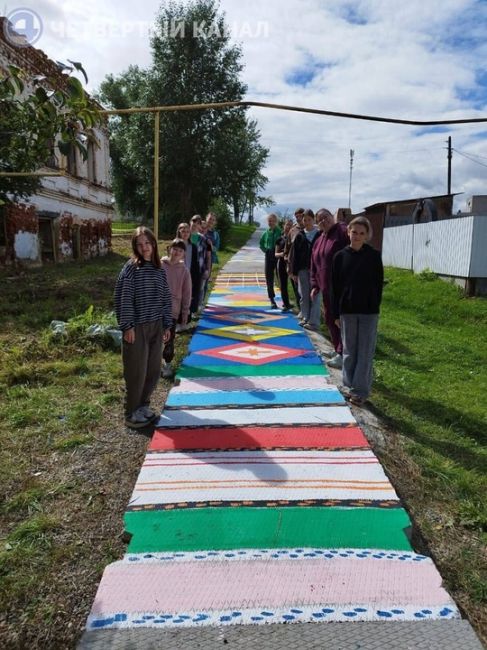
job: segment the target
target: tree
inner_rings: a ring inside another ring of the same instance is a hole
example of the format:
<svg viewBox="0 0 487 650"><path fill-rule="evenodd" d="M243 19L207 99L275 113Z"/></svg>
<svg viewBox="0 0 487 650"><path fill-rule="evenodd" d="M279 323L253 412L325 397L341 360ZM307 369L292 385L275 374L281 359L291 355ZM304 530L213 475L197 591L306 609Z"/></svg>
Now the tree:
<svg viewBox="0 0 487 650"><path fill-rule="evenodd" d="M186 4L168 2L163 4L156 19L155 31L151 40L152 64L148 71L133 67L117 77L110 76L102 83L99 96L102 101L114 108L137 106L178 105L242 100L247 87L238 79L242 69L240 48L231 44L223 16L218 13L218 7L214 0L194 0ZM233 205L233 196L224 190L230 182L235 166L227 162L229 147L226 137L234 130L239 132L238 140L245 143L244 151L248 153L253 149L246 141L259 136L257 130L251 131L243 109L209 110L162 112L160 124L160 212L166 229L196 212L205 213L213 199L223 197ZM113 185L117 204L122 210L149 216L152 206L153 116L138 114L118 118L111 123L113 170ZM262 149L259 163L256 155L253 168L256 176L260 171L267 156ZM247 178L251 168L243 155L238 160L247 166ZM260 189L266 177L262 177L255 187Z"/></svg>
<svg viewBox="0 0 487 650"><path fill-rule="evenodd" d="M56 76L37 75L30 78L17 66L9 65L7 74L0 77L0 172L33 172L45 165L55 149L66 155L72 146L76 147L85 159L87 155L87 140L97 141L92 129L102 121L99 112L86 94L80 81L71 74L75 69L83 74L87 82L86 74L80 62L70 62L71 66L61 65ZM21 177L11 176L0 176L0 205L33 195L39 187L41 178L34 176Z"/></svg>

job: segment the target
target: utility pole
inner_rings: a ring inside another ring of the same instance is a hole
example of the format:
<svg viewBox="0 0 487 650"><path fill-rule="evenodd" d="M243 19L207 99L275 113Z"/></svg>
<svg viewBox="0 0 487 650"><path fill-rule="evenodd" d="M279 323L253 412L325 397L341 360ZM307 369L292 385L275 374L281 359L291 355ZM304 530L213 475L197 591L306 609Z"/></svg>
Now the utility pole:
<svg viewBox="0 0 487 650"><path fill-rule="evenodd" d="M354 155L354 150L350 148L350 167L349 188L349 193L348 208L350 209L351 205L351 201L352 181L353 159Z"/></svg>
<svg viewBox="0 0 487 650"><path fill-rule="evenodd" d="M449 136L447 141L448 147L448 155L447 153L448 161L447 186L447 194L450 195L451 193L451 172L452 150L452 143L451 136Z"/></svg>

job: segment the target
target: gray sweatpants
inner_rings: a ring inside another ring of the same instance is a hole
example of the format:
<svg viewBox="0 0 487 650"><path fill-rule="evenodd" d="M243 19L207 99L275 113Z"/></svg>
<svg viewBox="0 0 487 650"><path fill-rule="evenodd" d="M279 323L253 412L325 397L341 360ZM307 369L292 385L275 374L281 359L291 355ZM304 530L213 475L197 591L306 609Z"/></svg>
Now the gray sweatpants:
<svg viewBox="0 0 487 650"><path fill-rule="evenodd" d="M130 344L123 340L122 349L123 371L126 386L125 415L129 416L141 406L149 406L151 396L156 387L160 376L162 361L163 333L162 320L135 325L135 342Z"/></svg>
<svg viewBox="0 0 487 650"><path fill-rule="evenodd" d="M375 352L379 314L342 314L340 318L342 343L343 347L343 384L350 389L352 394L365 399L369 396L372 383L373 359Z"/></svg>
<svg viewBox="0 0 487 650"><path fill-rule="evenodd" d="M306 269L298 271L298 282L299 292L301 296L301 301L300 305L302 318L308 321L310 325L317 327L320 325L321 307L321 294L318 294L312 301L310 295L311 290L310 273L309 269Z"/></svg>

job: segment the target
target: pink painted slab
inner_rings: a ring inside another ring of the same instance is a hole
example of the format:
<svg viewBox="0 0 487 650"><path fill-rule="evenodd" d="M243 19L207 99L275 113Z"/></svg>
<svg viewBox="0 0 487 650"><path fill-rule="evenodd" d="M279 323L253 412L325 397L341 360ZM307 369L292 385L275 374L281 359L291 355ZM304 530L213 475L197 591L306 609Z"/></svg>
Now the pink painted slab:
<svg viewBox="0 0 487 650"><path fill-rule="evenodd" d="M322 559L284 560L247 560L236 562L217 561L202 563L197 562L132 564L123 561L110 564L105 571L92 608L92 615L100 615L106 612L131 612L154 611L175 613L248 607L255 608L278 608L307 605L324 606L328 604L343 605L366 603L370 606L439 606L453 602L441 585L441 577L431 560L413 563L371 558L352 558L344 557L330 561Z"/></svg>
<svg viewBox="0 0 487 650"><path fill-rule="evenodd" d="M191 393L224 391L285 390L314 390L321 389L324 391L335 391L336 387L328 381L326 377L320 376L287 377L250 377L206 378L182 378L179 385L172 388L170 393Z"/></svg>

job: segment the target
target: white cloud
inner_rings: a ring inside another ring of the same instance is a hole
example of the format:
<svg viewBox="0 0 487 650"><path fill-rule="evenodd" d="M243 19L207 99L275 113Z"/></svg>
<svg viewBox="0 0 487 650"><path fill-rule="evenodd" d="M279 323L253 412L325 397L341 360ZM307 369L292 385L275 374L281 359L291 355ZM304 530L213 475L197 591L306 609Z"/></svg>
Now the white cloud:
<svg viewBox="0 0 487 650"><path fill-rule="evenodd" d="M243 79L248 85L247 99L339 111L426 120L484 116L487 102L487 76L482 79L486 87L478 86L478 70L487 53L484 41L487 24L487 4L470 0L445 0L440 4L423 0L279 0L221 0L221 7L242 45L244 65ZM337 208L348 204L349 149L355 149L352 202L354 211L377 201L446 192L446 138L450 134L457 150L486 156L487 124L452 127L449 133L423 132L416 128L252 108L250 112L258 121L263 143L272 150L266 173L270 180L265 194L271 194L280 208L302 206ZM82 61L88 72L91 87L97 87L107 73L119 74L131 64L149 65L150 53L147 31L158 9L158 0L146 0L138 6L127 0L66 0L61 8L51 0L38 0L35 8L44 20L44 34L37 45L54 59ZM485 167L453 153L453 192L487 193ZM305 86L291 83L305 73L311 78ZM268 34L255 37L258 23L265 25Z"/></svg>

